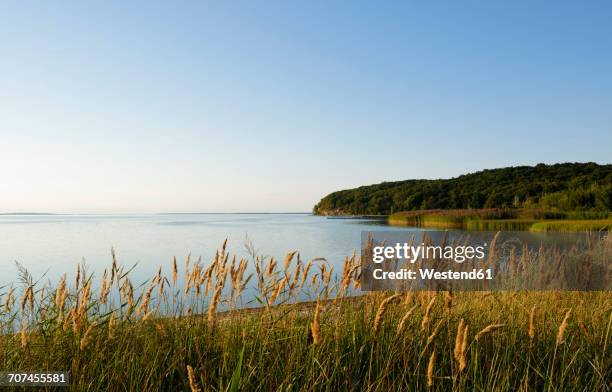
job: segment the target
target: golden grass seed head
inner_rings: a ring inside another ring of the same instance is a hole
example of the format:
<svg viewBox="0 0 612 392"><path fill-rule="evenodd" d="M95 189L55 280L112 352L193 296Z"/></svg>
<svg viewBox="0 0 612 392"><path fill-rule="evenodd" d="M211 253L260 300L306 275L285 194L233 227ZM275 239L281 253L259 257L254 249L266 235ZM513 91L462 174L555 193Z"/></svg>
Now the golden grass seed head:
<svg viewBox="0 0 612 392"><path fill-rule="evenodd" d="M557 336L556 341L556 345L558 346L563 343L564 343L565 339L565 335L572 309L570 308L566 313L564 318L562 322L559 327Z"/></svg>
<svg viewBox="0 0 612 392"><path fill-rule="evenodd" d="M391 301L392 301L400 296L400 294L394 294L381 301L374 320L373 329L375 334L379 332L382 323L383 317L387 309L387 308Z"/></svg>
<svg viewBox="0 0 612 392"><path fill-rule="evenodd" d="M535 318L536 306L534 305L531 310L529 320L529 325L528 334L531 340L532 339L533 339L535 335Z"/></svg>
<svg viewBox="0 0 612 392"><path fill-rule="evenodd" d="M476 334L474 340L477 341L488 334L489 334L499 329L503 328L506 324L491 324L486 327Z"/></svg>
<svg viewBox="0 0 612 392"><path fill-rule="evenodd" d="M187 367L188 379L191 392L200 392L200 390L197 384L193 368L189 365L187 365Z"/></svg>
<svg viewBox="0 0 612 392"><path fill-rule="evenodd" d="M397 329L397 335L400 335L403 331L405 329L405 325L411 316L418 306L418 304L416 304L412 306L402 318L399 323Z"/></svg>
<svg viewBox="0 0 612 392"><path fill-rule="evenodd" d="M427 386L431 388L433 385L433 377L435 365L436 356L436 352L435 347L429 359L427 370Z"/></svg>

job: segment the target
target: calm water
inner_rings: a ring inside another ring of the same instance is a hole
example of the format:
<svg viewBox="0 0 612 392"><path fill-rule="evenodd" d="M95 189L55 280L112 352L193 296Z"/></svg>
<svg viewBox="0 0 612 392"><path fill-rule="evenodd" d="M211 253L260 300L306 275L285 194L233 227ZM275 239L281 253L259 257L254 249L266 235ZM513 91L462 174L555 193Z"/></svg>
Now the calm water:
<svg viewBox="0 0 612 392"><path fill-rule="evenodd" d="M132 275L135 281L149 279L161 265L165 271L169 273L173 255L182 261L189 253L196 258L201 256L205 262L211 260L216 250L227 237L229 253L246 257L248 254L244 245L247 238L253 243L260 254L274 256L282 259L287 251L298 250L304 260L316 257L325 257L332 263L340 265L344 257L359 248L361 230L381 229L375 222L330 219L304 214L170 214L164 215L12 215L0 216L0 285L14 281L17 276L15 261L19 261L36 277L46 276L54 280L66 272L73 272L78 262L84 260L90 271L101 271L111 263L111 247L115 248L119 261L127 265L138 264Z"/></svg>
<svg viewBox="0 0 612 392"><path fill-rule="evenodd" d="M166 274L170 271L173 255L182 260L190 253L196 258L201 256L206 263L211 260L217 248L226 237L230 254L246 257L245 240L250 239L261 254L273 256L282 259L287 251L298 250L305 261L317 257L325 257L337 270L341 267L344 256L360 249L361 230L388 230L414 232L421 229L390 227L375 221L340 219L328 219L307 214L170 214L166 215L8 215L0 216L0 286L16 281L17 275L15 261L19 261L37 278L44 276L54 281L65 272L72 273L79 261L84 260L90 272L101 271L111 263L110 248L114 247L120 262L127 265L139 264L131 275L134 283L141 283L154 275L161 265ZM554 240L554 235L523 233L535 240Z"/></svg>

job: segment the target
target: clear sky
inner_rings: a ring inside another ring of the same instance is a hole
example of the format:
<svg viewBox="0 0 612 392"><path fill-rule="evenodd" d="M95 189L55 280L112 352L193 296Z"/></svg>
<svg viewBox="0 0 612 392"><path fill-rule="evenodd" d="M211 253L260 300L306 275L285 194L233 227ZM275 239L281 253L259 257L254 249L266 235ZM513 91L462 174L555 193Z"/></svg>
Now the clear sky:
<svg viewBox="0 0 612 392"><path fill-rule="evenodd" d="M445 178L486 168L572 161L612 162L612 2L513 1L383 2L189 2L13 2L0 4L0 211L83 212L161 212L308 211L325 194L340 189L378 182L414 178Z"/></svg>

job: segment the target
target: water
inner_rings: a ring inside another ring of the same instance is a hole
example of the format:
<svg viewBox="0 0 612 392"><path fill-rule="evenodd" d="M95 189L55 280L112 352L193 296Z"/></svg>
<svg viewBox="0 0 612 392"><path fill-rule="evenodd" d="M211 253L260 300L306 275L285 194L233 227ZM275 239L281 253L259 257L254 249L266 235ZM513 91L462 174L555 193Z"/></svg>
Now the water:
<svg viewBox="0 0 612 392"><path fill-rule="evenodd" d="M206 265L223 241L227 237L229 253L242 257L249 256L244 245L247 238L253 243L260 254L273 256L282 259L287 251L298 250L304 261L317 257L323 257L335 266L336 271L341 270L344 257L360 249L361 232L369 230L384 230L403 231L409 234L423 229L391 227L372 220L333 219L307 214L168 214L160 215L0 215L0 286L17 282L16 261L24 265L34 277L55 282L64 272L73 273L78 262L84 260L90 271L100 274L111 263L111 247L115 248L119 262L129 266L138 263L131 276L136 285L152 277L160 266L166 274L170 273L173 256L182 261L189 253L196 258L201 256ZM536 240L555 240L557 235L529 233L522 234Z"/></svg>
<svg viewBox="0 0 612 392"><path fill-rule="evenodd" d="M135 282L147 280L162 266L164 271L169 272L173 256L182 261L189 253L196 258L201 256L205 262L211 260L223 240L227 238L229 253L244 257L249 256L244 245L247 238L253 243L260 254L274 256L282 259L287 251L298 250L303 260L323 256L335 265L341 265L343 258L359 248L360 231L381 228L371 221L337 220L305 214L168 214L164 215L8 215L0 216L0 286L15 281L17 277L16 261L22 264L37 278L43 276L54 281L65 272L72 273L79 261L84 260L90 272L101 271L110 265L112 246L116 251L118 260L127 265L139 263L131 275Z"/></svg>

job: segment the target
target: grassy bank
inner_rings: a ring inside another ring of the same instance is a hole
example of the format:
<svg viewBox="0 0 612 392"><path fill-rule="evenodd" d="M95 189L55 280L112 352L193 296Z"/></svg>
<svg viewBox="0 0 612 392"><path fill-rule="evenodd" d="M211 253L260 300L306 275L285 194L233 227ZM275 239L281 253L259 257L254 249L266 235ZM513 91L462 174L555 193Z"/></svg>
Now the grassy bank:
<svg viewBox="0 0 612 392"><path fill-rule="evenodd" d="M468 230L499 231L521 231L530 230L533 224L540 221L532 219L493 219L491 220L472 220L466 221L462 227Z"/></svg>
<svg viewBox="0 0 612 392"><path fill-rule="evenodd" d="M515 214L512 210L500 209L467 209L463 210L423 210L398 212L389 216L388 220L389 224L400 225L447 228L464 228L467 222L472 221L495 220L510 219L515 218Z"/></svg>
<svg viewBox="0 0 612 392"><path fill-rule="evenodd" d="M548 232L553 231L562 232L585 231L599 231L603 230L608 231L612 231L612 219L605 220L574 220L552 221L534 223L529 229L530 231L541 232Z"/></svg>
<svg viewBox="0 0 612 392"><path fill-rule="evenodd" d="M542 231L589 231L610 230L612 226L612 219L608 212L583 212L579 211L569 212L546 211L533 209L470 209L466 210L425 210L398 212L388 217L389 224L396 225L435 228L477 230L519 230Z"/></svg>
<svg viewBox="0 0 612 392"><path fill-rule="evenodd" d="M612 300L610 292L565 292L379 293L350 297L358 292L359 259L348 256L337 278L322 259L305 262L291 252L282 261L254 256L252 260L235 260L222 248L209 266L187 259L185 263L172 262L142 286L133 284L127 270L114 261L100 279L79 268L74 280L62 279L56 286L42 286L22 269L20 276L23 286L3 289L1 299L0 370L71 370L73 390L234 390L257 391L280 390L577 390L604 391L612 375L610 355ZM599 258L612 256L612 242L608 239L591 245ZM245 290L254 289L258 310L239 311L246 303ZM311 298L315 301L305 305L297 300ZM218 313L222 308L232 313Z"/></svg>

